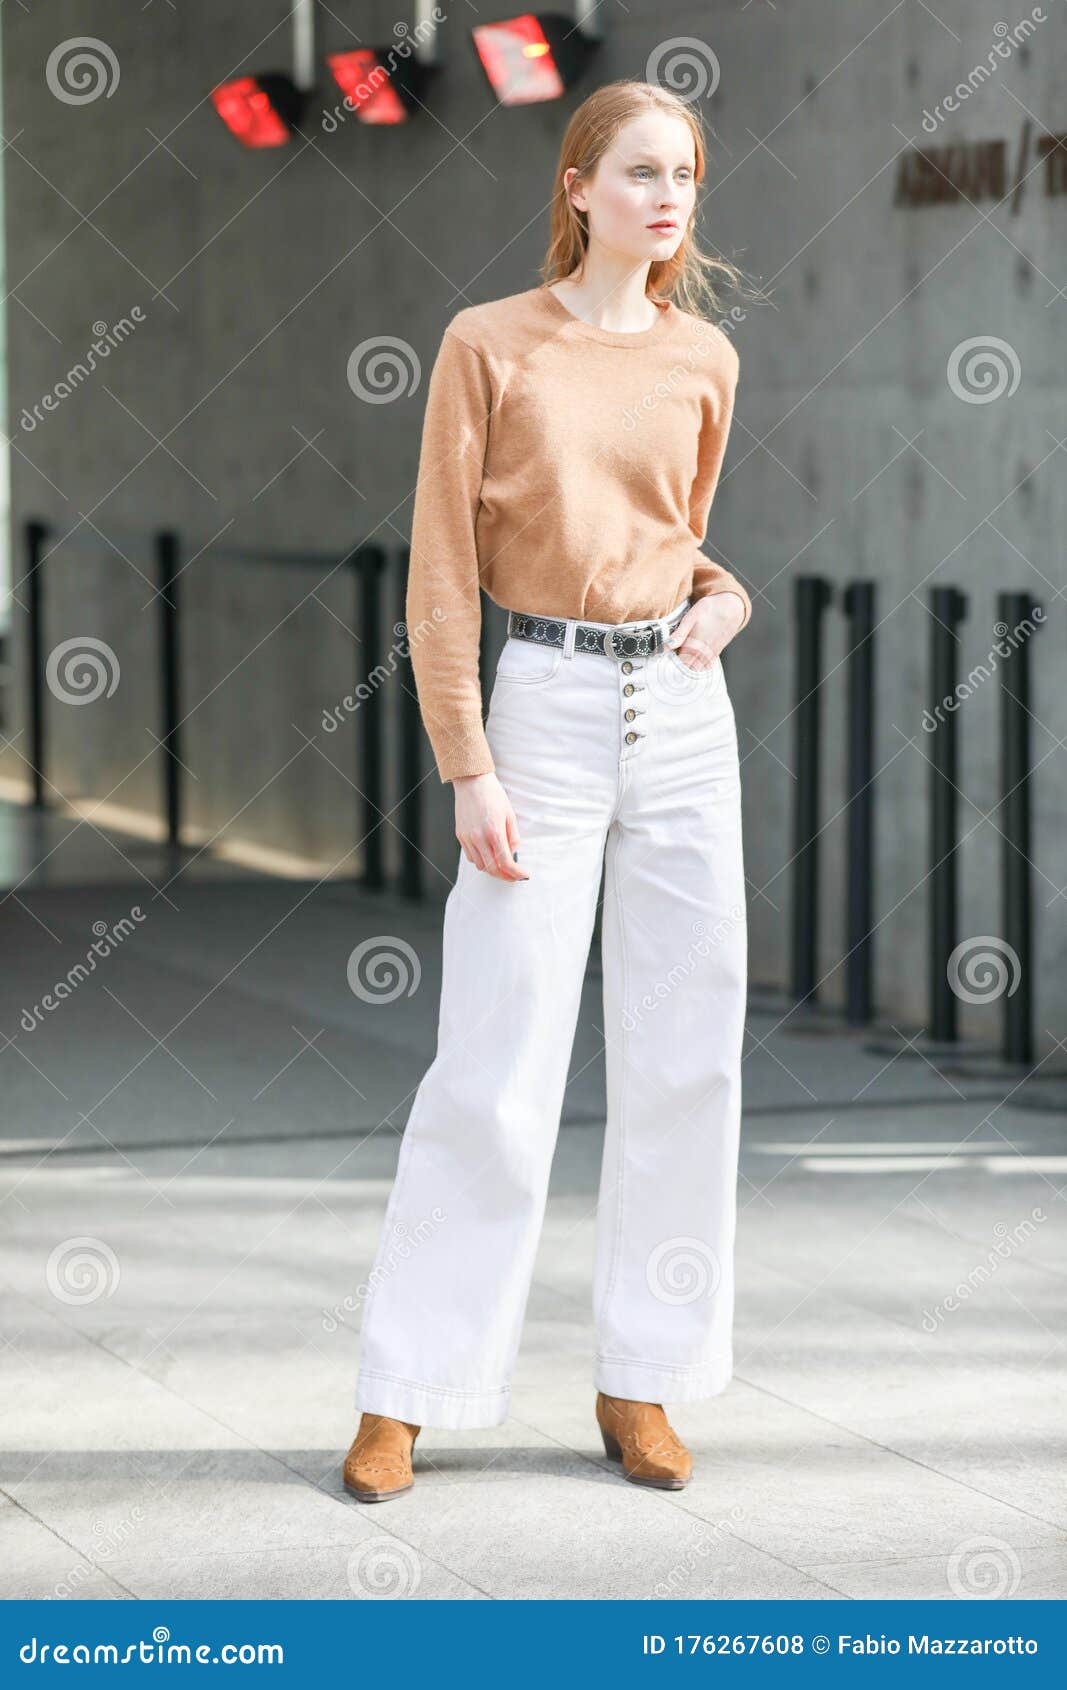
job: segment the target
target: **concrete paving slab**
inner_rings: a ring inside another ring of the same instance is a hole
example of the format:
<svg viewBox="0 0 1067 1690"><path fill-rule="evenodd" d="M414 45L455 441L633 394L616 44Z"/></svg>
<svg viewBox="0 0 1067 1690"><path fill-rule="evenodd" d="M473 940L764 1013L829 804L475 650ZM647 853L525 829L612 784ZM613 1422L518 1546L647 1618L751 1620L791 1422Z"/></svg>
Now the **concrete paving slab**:
<svg viewBox="0 0 1067 1690"><path fill-rule="evenodd" d="M105 1566L85 1556L21 1507L10 1504L0 1509L0 1600L30 1599L41 1600L129 1600L133 1594Z"/></svg>
<svg viewBox="0 0 1067 1690"><path fill-rule="evenodd" d="M363 1280L372 1262L400 1148L401 1109L433 1047L433 922L412 929L429 984L385 1017L336 982L354 936L403 931L400 908L372 909L340 888L294 907L286 891L218 886L182 903L180 921L158 905L139 954L117 955L105 980L150 1029L148 1036L105 991L65 1001L40 1043L4 1054L14 1087L0 1159L0 1315L16 1412L3 1426L0 1529L32 1540L15 1562L30 1594L44 1593L75 1564L102 1594L376 1596L774 1596L932 1593L959 1546L990 1539L1020 1559L1036 1594L1055 1588L1066 1520L1062 1316L1067 1270L1056 1169L1057 1123L976 1095L934 1097L930 1077L874 1058L854 1038L776 1033L771 1016L752 1020L739 1199L735 1379L720 1397L667 1408L697 1459L693 1483L676 1496L629 1486L604 1455L594 1420L592 1271L603 1122L560 1131L507 1422L463 1434L427 1429L417 1444L415 1490L390 1504L362 1506L342 1488L341 1463L354 1433ZM73 945L98 910L114 915L131 889L92 887L35 905ZM596 959L587 978L573 1101L597 1115ZM79 1126L86 1149L42 1158L33 1143L60 1139L111 1083L115 1091L94 1117L114 1142ZM170 1046L185 1069L151 1041L192 1008ZM40 928L39 978L54 970L54 941ZM81 1268L74 1240L95 1241ZM1038 1206L1048 1218L1018 1233Z"/></svg>
<svg viewBox="0 0 1067 1690"><path fill-rule="evenodd" d="M1016 1546L1003 1540L981 1537L960 1543L950 1557L917 1557L887 1562L863 1562L823 1569L850 1599L906 1600L1062 1600L1067 1577L1067 1546Z"/></svg>

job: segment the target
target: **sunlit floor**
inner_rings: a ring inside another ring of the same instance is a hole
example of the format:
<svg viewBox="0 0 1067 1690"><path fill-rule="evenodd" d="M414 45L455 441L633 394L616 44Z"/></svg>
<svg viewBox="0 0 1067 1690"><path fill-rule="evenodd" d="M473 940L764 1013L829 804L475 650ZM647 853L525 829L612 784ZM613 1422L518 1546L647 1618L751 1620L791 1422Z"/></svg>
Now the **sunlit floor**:
<svg viewBox="0 0 1067 1690"><path fill-rule="evenodd" d="M1061 1114L1019 1109L1009 1081L952 1079L920 1060L870 1053L858 1035L793 1033L762 1007L750 1013L739 1241L735 1380L721 1397L668 1409L695 1456L694 1480L680 1493L635 1488L605 1459L593 1416L590 1280L600 1145L599 980L591 969L509 1418L499 1428L420 1435L413 1491L384 1505L362 1506L342 1488L341 1461L354 1433L358 1322L342 1305L370 1267L410 1097L432 1052L439 980L439 914L330 885L183 877L158 901L130 882L24 887L3 902L3 1140L0 1162L4 1380L0 1475L0 1597L533 1598L1062 1597L1067 1584L1063 1314L1067 1276L1062 1194L1067 1153ZM359 1001L347 987L346 960L363 936L403 935L423 963L420 989L385 1008ZM100 934L123 937L57 1000L53 989ZM122 930L136 901L145 918Z"/></svg>

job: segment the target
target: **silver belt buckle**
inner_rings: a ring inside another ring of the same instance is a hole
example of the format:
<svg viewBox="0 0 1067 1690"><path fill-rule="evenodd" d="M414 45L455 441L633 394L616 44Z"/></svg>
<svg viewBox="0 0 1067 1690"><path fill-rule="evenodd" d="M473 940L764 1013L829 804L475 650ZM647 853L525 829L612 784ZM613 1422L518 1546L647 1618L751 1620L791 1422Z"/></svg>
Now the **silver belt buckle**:
<svg viewBox="0 0 1067 1690"><path fill-rule="evenodd" d="M645 623L635 626L610 628L604 632L604 647L606 654L620 660L628 655L648 655L642 649L650 636L653 652L659 649L659 628L654 624ZM635 649L632 653L616 650L614 642L616 636L634 643Z"/></svg>

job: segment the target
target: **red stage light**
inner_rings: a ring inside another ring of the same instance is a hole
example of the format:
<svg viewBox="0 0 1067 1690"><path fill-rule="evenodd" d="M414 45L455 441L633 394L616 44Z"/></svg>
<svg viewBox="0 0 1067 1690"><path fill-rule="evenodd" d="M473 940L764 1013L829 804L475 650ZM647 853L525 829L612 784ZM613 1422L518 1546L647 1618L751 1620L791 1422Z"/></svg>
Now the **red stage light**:
<svg viewBox="0 0 1067 1690"><path fill-rule="evenodd" d="M360 122L371 124L396 124L407 120L408 108L393 73L388 70L372 48L326 54L327 63L336 82Z"/></svg>
<svg viewBox="0 0 1067 1690"><path fill-rule="evenodd" d="M598 42L575 28L573 19L556 14L523 14L515 18L471 28L474 45L494 93L501 104L515 105L559 98L581 73Z"/></svg>
<svg viewBox="0 0 1067 1690"><path fill-rule="evenodd" d="M265 73L257 76L245 76L219 86L212 91L211 98L217 112L232 134L247 148L262 148L283 145L289 143L305 99L287 76L276 73Z"/></svg>

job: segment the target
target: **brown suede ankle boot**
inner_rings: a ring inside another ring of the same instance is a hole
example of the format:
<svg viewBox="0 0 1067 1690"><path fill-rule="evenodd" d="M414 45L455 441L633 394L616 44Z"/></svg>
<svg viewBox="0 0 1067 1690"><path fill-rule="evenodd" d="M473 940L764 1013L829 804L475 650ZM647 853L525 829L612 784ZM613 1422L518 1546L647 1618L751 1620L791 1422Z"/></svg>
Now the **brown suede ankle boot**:
<svg viewBox="0 0 1067 1690"><path fill-rule="evenodd" d="M356 1435L346 1457L343 1470L344 1485L361 1500L367 1502L389 1499L411 1489L413 1485L411 1454L420 1426L374 1413L364 1412Z"/></svg>
<svg viewBox="0 0 1067 1690"><path fill-rule="evenodd" d="M632 1482L667 1489L682 1489L691 1477L692 1461L689 1451L670 1426L661 1404L615 1397L598 1392L596 1403L596 1417L601 1430L606 1453L609 1457L622 1460L624 1476Z"/></svg>

